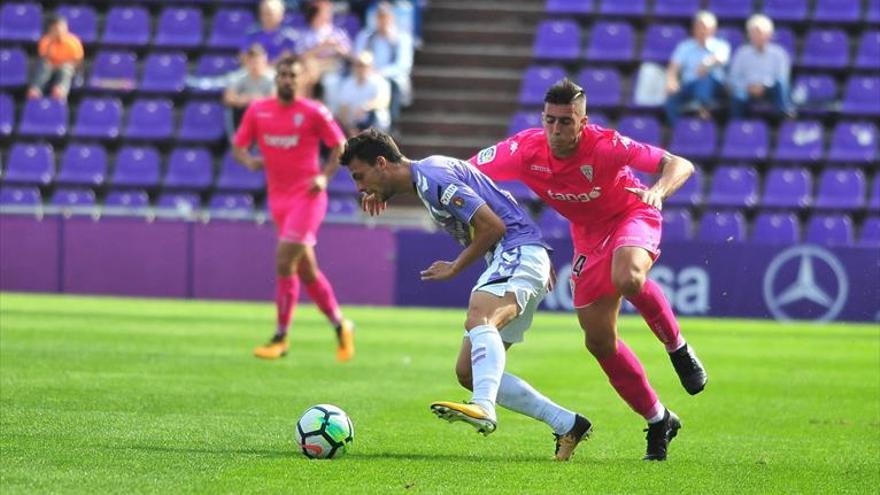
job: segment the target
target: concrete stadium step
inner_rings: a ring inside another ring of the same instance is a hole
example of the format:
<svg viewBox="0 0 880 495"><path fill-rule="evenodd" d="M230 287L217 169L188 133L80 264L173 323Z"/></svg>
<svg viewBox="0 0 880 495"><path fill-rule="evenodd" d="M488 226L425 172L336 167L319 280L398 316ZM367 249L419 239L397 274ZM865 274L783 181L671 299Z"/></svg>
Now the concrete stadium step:
<svg viewBox="0 0 880 495"><path fill-rule="evenodd" d="M462 159L467 159L474 155L482 149L495 143L499 140L493 136L472 136L464 137L460 136L435 134L431 135L413 135L408 133L400 137L399 142L403 154L411 158L420 158L438 154L450 156Z"/></svg>
<svg viewBox="0 0 880 495"><path fill-rule="evenodd" d="M465 68L455 67L453 71L449 67L431 66L417 67L413 72L413 83L417 92L419 88L469 89L476 88L483 90L514 92L519 90L522 74L522 70L498 69Z"/></svg>
<svg viewBox="0 0 880 495"><path fill-rule="evenodd" d="M458 89L420 89L415 92L415 99L413 105L404 112L404 116L411 112L438 112L484 114L511 114L516 110L518 93L514 91L456 90Z"/></svg>
<svg viewBox="0 0 880 495"><path fill-rule="evenodd" d="M401 124L409 134L421 135L438 134L451 134L463 136L483 135L490 136L501 136L506 132L508 121L508 113L493 114L451 113L435 112L409 112L402 117Z"/></svg>
<svg viewBox="0 0 880 495"><path fill-rule="evenodd" d="M502 45L478 44L465 45L455 44L439 44L427 45L416 54L416 63L428 66L467 67L483 68L524 69L533 59L531 47L514 47Z"/></svg>
<svg viewBox="0 0 880 495"><path fill-rule="evenodd" d="M492 44L502 44L513 47L531 48L534 40L534 30L532 25L512 24L483 24L452 22L436 22L424 26L423 31L424 46L428 48L435 44L455 44L471 46L487 43Z"/></svg>
<svg viewBox="0 0 880 495"><path fill-rule="evenodd" d="M451 0L434 0L426 11L424 18L425 22L454 22L466 20L472 22L503 23L529 23L533 24L545 17L544 1L533 0L529 1L473 1Z"/></svg>

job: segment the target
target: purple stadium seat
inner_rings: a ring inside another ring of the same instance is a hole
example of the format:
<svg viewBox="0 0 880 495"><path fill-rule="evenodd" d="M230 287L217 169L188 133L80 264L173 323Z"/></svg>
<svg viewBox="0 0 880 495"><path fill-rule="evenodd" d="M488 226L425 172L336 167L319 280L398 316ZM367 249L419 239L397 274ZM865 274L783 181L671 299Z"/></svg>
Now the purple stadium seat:
<svg viewBox="0 0 880 495"><path fill-rule="evenodd" d="M20 88L26 86L28 79L28 69L27 56L22 49L13 47L7 48L0 48L0 87L5 88Z"/></svg>
<svg viewBox="0 0 880 495"><path fill-rule="evenodd" d="M159 47L170 47L191 48L199 46L202 41L203 20L201 10L197 8L165 7L160 14L153 44Z"/></svg>
<svg viewBox="0 0 880 495"><path fill-rule="evenodd" d="M655 17L662 18L692 18L695 13L700 9L701 4L700 0L655 0L653 13Z"/></svg>
<svg viewBox="0 0 880 495"><path fill-rule="evenodd" d="M530 66L524 71L519 97L519 103L525 105L543 105L544 97L547 90L552 84L566 76L566 72L561 67L555 66Z"/></svg>
<svg viewBox="0 0 880 495"><path fill-rule="evenodd" d="M66 103L52 98L28 99L24 106L18 130L19 134L23 136L48 137L62 137L66 135L68 126L68 108Z"/></svg>
<svg viewBox="0 0 880 495"><path fill-rule="evenodd" d="M865 69L880 70L880 30L870 30L863 33L859 43L854 63L855 68Z"/></svg>
<svg viewBox="0 0 880 495"><path fill-rule="evenodd" d="M293 10L286 10L281 26L290 28L296 31L301 31L307 27L308 23L304 15L300 12Z"/></svg>
<svg viewBox="0 0 880 495"><path fill-rule="evenodd" d="M845 215L836 215L816 214L811 217L807 225L805 237L805 242L827 246L845 246L852 245L854 240L853 224L851 218Z"/></svg>
<svg viewBox="0 0 880 495"><path fill-rule="evenodd" d="M720 26L717 31L715 36L728 42L732 53L744 42L744 34L741 26Z"/></svg>
<svg viewBox="0 0 880 495"><path fill-rule="evenodd" d="M179 140L194 142L212 142L218 140L225 136L224 119L224 110L220 103L204 101L188 101L184 108L180 128L177 134Z"/></svg>
<svg viewBox="0 0 880 495"><path fill-rule="evenodd" d="M7 167L3 179L5 183L49 185L55 174L55 160L53 148L47 143L17 143L12 145L9 155Z"/></svg>
<svg viewBox="0 0 880 495"><path fill-rule="evenodd" d="M254 199L250 194L242 193L216 193L210 199L208 209L212 215L225 216L242 216L254 214Z"/></svg>
<svg viewBox="0 0 880 495"><path fill-rule="evenodd" d="M664 202L667 205L692 206L697 206L701 204L703 200L703 174L702 170L699 166L695 166L694 174L671 196Z"/></svg>
<svg viewBox="0 0 880 495"><path fill-rule="evenodd" d="M40 206L42 203L41 193L37 187L31 187L9 186L4 185L0 190L0 206Z"/></svg>
<svg viewBox="0 0 880 495"><path fill-rule="evenodd" d="M61 207L77 208L92 207L96 205L95 193L91 189L77 188L57 188L50 199L50 204L54 206Z"/></svg>
<svg viewBox="0 0 880 495"><path fill-rule="evenodd" d="M756 218L753 227L750 240L752 243L782 245L789 245L799 243L801 234L800 229L800 224L796 215L789 212L762 212Z"/></svg>
<svg viewBox="0 0 880 495"><path fill-rule="evenodd" d="M655 117L646 115L627 115L620 120L617 126L617 130L622 134L636 141L649 144L656 146L660 146L662 137L661 126L659 122Z"/></svg>
<svg viewBox="0 0 880 495"><path fill-rule="evenodd" d="M100 186L104 183L108 167L108 161L106 152L103 146L84 144L71 144L66 149L61 158L60 169L55 181L59 184L71 185Z"/></svg>
<svg viewBox="0 0 880 495"><path fill-rule="evenodd" d="M634 58L635 36L632 25L626 22L615 22L599 21L594 24L586 52L586 60L591 61L603 61L626 62L630 61Z"/></svg>
<svg viewBox="0 0 880 495"><path fill-rule="evenodd" d="M702 241L706 242L721 243L740 243L745 241L745 220L741 212L733 210L707 210L703 214L700 220L697 238Z"/></svg>
<svg viewBox="0 0 880 495"><path fill-rule="evenodd" d="M157 150L151 146L123 146L118 152L116 156L114 172L112 180L113 187L132 187L152 189L158 187L160 179L160 159Z"/></svg>
<svg viewBox="0 0 880 495"><path fill-rule="evenodd" d="M706 201L706 205L721 207L753 207L757 202L758 198L759 180L757 171L753 167L723 165L716 168L711 182L709 194Z"/></svg>
<svg viewBox="0 0 880 495"><path fill-rule="evenodd" d="M858 169L838 168L830 168L823 171L820 176L814 207L821 209L831 209L852 210L862 208L865 203L866 180L862 171Z"/></svg>
<svg viewBox="0 0 880 495"><path fill-rule="evenodd" d="M611 68L585 68L577 75L577 81L584 89L587 97L589 107L600 108L616 107L620 105L621 101L621 79L618 71Z"/></svg>
<svg viewBox="0 0 880 495"><path fill-rule="evenodd" d="M346 196L353 196L358 194L357 188L354 182L346 172L342 171L335 174L330 180L328 184L327 190L331 195Z"/></svg>
<svg viewBox="0 0 880 495"><path fill-rule="evenodd" d="M15 106L12 97L8 94L4 93L0 93L0 136L6 137L12 134L15 122Z"/></svg>
<svg viewBox="0 0 880 495"><path fill-rule="evenodd" d="M108 193L104 201L105 208L119 208L142 209L149 208L149 196L144 190L116 190Z"/></svg>
<svg viewBox="0 0 880 495"><path fill-rule="evenodd" d="M347 198L333 197L328 200L327 215L329 218L342 219L353 219L358 216L359 208L360 210L358 203L352 198Z"/></svg>
<svg viewBox="0 0 880 495"><path fill-rule="evenodd" d="M848 66L849 50L848 39L844 31L837 29L826 29L814 28L806 33L799 63L800 67L824 69L842 69Z"/></svg>
<svg viewBox="0 0 880 495"><path fill-rule="evenodd" d="M91 74L88 84L89 89L130 91L136 84L137 58L134 53L126 51L102 51L97 54L92 62Z"/></svg>
<svg viewBox="0 0 880 495"><path fill-rule="evenodd" d="M871 188L870 195L867 206L870 211L880 211L880 173L875 173Z"/></svg>
<svg viewBox="0 0 880 495"><path fill-rule="evenodd" d="M819 75L801 75L796 78L792 88L791 95L793 102L803 109L814 109L824 114L837 98L838 90L837 85L833 77L828 74L823 74Z"/></svg>
<svg viewBox="0 0 880 495"><path fill-rule="evenodd" d="M843 162L851 162L857 164L870 164L877 160L878 130L874 123L840 122L835 126L832 136L828 157L828 161Z"/></svg>
<svg viewBox="0 0 880 495"><path fill-rule="evenodd" d="M862 0L816 0L812 17L813 22L852 23L858 22L861 17Z"/></svg>
<svg viewBox="0 0 880 495"><path fill-rule="evenodd" d="M880 116L880 76L850 76L844 92L844 97L841 106L841 112L848 115L869 116Z"/></svg>
<svg viewBox="0 0 880 495"><path fill-rule="evenodd" d="M218 54L205 54L200 57L198 61L192 78L188 78L187 83L191 92L201 95L219 95L226 88L222 76L238 69L240 64L234 56Z"/></svg>
<svg viewBox="0 0 880 495"><path fill-rule="evenodd" d="M214 16L210 34L208 40L208 46L216 48L240 49L244 41L246 32L254 22L254 17L251 11L242 9L220 9Z"/></svg>
<svg viewBox="0 0 880 495"><path fill-rule="evenodd" d="M135 100L129 111L128 119L125 133L125 137L131 139L140 139L153 140L170 138L173 132L172 103L165 99L141 99Z"/></svg>
<svg viewBox="0 0 880 495"><path fill-rule="evenodd" d="M773 154L774 160L792 162L813 163L822 160L824 140L822 124L817 121L810 120L808 121L786 121L780 127L777 140L777 146Z"/></svg>
<svg viewBox="0 0 880 495"><path fill-rule="evenodd" d="M763 0L763 13L772 19L778 22L797 21L802 21L806 19L808 10L808 0Z"/></svg>
<svg viewBox="0 0 880 495"><path fill-rule="evenodd" d="M650 24L645 32L641 60L665 64L669 62L672 53L677 44L688 37L687 31L681 25Z"/></svg>
<svg viewBox="0 0 880 495"><path fill-rule="evenodd" d="M172 211L177 214L182 215L189 215L201 208L201 200L198 194L190 192L162 192L157 201L157 208L168 211Z"/></svg>
<svg viewBox="0 0 880 495"><path fill-rule="evenodd" d="M753 0L708 0L706 9L714 14L720 19L727 21L732 20L745 20L753 13Z"/></svg>
<svg viewBox="0 0 880 495"><path fill-rule="evenodd" d="M680 208L667 208L662 211L663 221L662 234L665 241L685 241L692 239L693 224L693 220L689 210Z"/></svg>
<svg viewBox="0 0 880 495"><path fill-rule="evenodd" d="M236 161L232 156L231 152L226 152L221 163L221 167L216 186L216 189L223 191L240 191L254 193L259 193L265 189L265 175L263 171L258 171L252 172ZM347 182L351 184L351 193L355 192L353 183L350 178L345 177L348 173L340 172L335 175L328 186L329 192L334 192L333 188L339 177L345 178Z"/></svg>
<svg viewBox="0 0 880 495"><path fill-rule="evenodd" d="M570 222L556 211L549 207L545 207L537 218L537 222L542 232L546 237L556 239L565 239L570 238Z"/></svg>
<svg viewBox="0 0 880 495"><path fill-rule="evenodd" d="M119 136L122 119L122 104L118 98L104 98L86 97L80 103L77 110L77 117L73 129L73 136L85 138L115 139Z"/></svg>
<svg viewBox="0 0 880 495"><path fill-rule="evenodd" d="M537 199L537 196L524 183L517 181L498 181L496 182L500 189L507 190L519 202L533 201Z"/></svg>
<svg viewBox="0 0 880 495"><path fill-rule="evenodd" d="M82 42L87 44L96 42L98 38L98 32L97 25L98 21L96 12L94 8L88 5L62 5L57 9L57 13L66 19L71 32L79 37Z"/></svg>
<svg viewBox="0 0 880 495"><path fill-rule="evenodd" d="M761 120L731 120L725 130L720 154L721 158L731 160L749 160L754 161L767 159L769 144L769 133L766 123Z"/></svg>
<svg viewBox="0 0 880 495"><path fill-rule="evenodd" d="M334 25L340 28L348 34L349 38L355 39L361 28L361 22L359 17L353 13L334 16L333 21Z"/></svg>
<svg viewBox="0 0 880 495"><path fill-rule="evenodd" d="M866 247L880 247L880 217L876 216L866 217L862 225L861 232L858 245Z"/></svg>
<svg viewBox="0 0 880 495"><path fill-rule="evenodd" d="M880 0L867 0L867 8L865 18L866 21L873 24L880 24Z"/></svg>
<svg viewBox="0 0 880 495"><path fill-rule="evenodd" d="M581 0L547 0L545 10L549 14L579 14L584 15L593 13L592 2Z"/></svg>
<svg viewBox="0 0 880 495"><path fill-rule="evenodd" d="M4 2L0 10L0 40L9 41L37 42L42 34L43 20L43 14L41 5L36 2Z"/></svg>
<svg viewBox="0 0 880 495"><path fill-rule="evenodd" d="M530 128L542 127L541 116L540 112L518 111L511 118L508 127L508 134L512 135Z"/></svg>
<svg viewBox="0 0 880 495"><path fill-rule="evenodd" d="M674 126L669 146L670 150L677 154L690 159L702 159L715 157L717 145L717 131L714 122L695 118L681 118Z"/></svg>
<svg viewBox="0 0 880 495"><path fill-rule="evenodd" d="M761 203L764 208L805 208L811 203L811 193L813 185L812 176L808 170L801 168L774 168L769 171L765 180L764 194Z"/></svg>
<svg viewBox="0 0 880 495"><path fill-rule="evenodd" d="M204 191L210 187L213 179L213 167L211 155L207 149L199 147L180 147L174 149L169 156L168 169L163 182L165 188Z"/></svg>
<svg viewBox="0 0 880 495"><path fill-rule="evenodd" d="M142 6L132 6L126 7L118 6L110 9L106 15L102 43L106 45L145 46L150 41L151 24L149 12Z"/></svg>
<svg viewBox="0 0 880 495"><path fill-rule="evenodd" d="M774 29L773 41L785 49L789 55L791 60L794 60L796 53L796 38L794 33L789 27L781 26Z"/></svg>
<svg viewBox="0 0 880 495"><path fill-rule="evenodd" d="M138 89L144 92L155 93L179 93L183 91L187 70L187 58L183 53L177 52L170 53L151 53L144 62L142 78Z"/></svg>
<svg viewBox="0 0 880 495"><path fill-rule="evenodd" d="M646 0L634 0L623 2L616 0L600 0L598 10L602 18L610 16L643 17L647 15Z"/></svg>
<svg viewBox="0 0 880 495"><path fill-rule="evenodd" d="M594 125L606 128L610 127L609 126L610 120L604 113L597 111L593 111L588 108L588 123Z"/></svg>
<svg viewBox="0 0 880 495"><path fill-rule="evenodd" d="M561 60L576 60L580 54L580 43L581 35L579 25L573 20L547 20L539 23L537 27L533 49L534 56L538 59Z"/></svg>

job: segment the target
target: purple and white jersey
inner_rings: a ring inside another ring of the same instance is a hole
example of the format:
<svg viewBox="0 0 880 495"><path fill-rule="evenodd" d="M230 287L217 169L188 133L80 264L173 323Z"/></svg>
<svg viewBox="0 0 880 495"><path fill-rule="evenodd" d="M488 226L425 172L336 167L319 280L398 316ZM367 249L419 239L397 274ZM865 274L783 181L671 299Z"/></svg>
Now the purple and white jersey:
<svg viewBox="0 0 880 495"><path fill-rule="evenodd" d="M528 215L519 206L510 193L501 189L489 178L468 162L451 157L435 155L412 163L414 186L419 197L429 211L432 218L465 247L472 241L471 218L482 205L487 204L505 224L506 231L500 242L503 251L525 245L539 245L546 248L540 229Z"/></svg>

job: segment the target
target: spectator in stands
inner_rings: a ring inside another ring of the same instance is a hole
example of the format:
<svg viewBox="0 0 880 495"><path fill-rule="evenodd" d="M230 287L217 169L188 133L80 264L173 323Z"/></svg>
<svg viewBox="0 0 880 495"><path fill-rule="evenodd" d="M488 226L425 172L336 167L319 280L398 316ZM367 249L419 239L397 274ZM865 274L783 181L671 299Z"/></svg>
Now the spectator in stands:
<svg viewBox="0 0 880 495"><path fill-rule="evenodd" d="M294 54L298 35L295 30L282 26L285 9L284 3L280 0L262 0L259 6L258 12L260 24L247 34L241 50L242 61L244 64L245 52L255 44L261 45L266 53L270 64L274 65L277 61L287 55Z"/></svg>
<svg viewBox="0 0 880 495"><path fill-rule="evenodd" d="M701 118L711 118L710 109L716 105L716 98L723 88L724 78L724 68L730 57L730 47L727 42L714 36L717 26L717 18L709 11L700 11L694 17L692 27L692 37L679 43L672 55L667 71L666 89L668 96L666 104L666 112L669 123L674 124L679 117L684 106L695 102L697 111Z"/></svg>
<svg viewBox="0 0 880 495"><path fill-rule="evenodd" d="M374 65L377 71L389 81L391 88L391 105L390 109L392 121L396 121L399 117L401 107L409 104L411 100L411 82L410 78L413 62L413 42L411 34L398 28L394 14L393 6L387 2L382 2L377 5L376 12L376 27L372 29L365 29L358 34L354 47L355 54L368 51L374 55Z"/></svg>
<svg viewBox="0 0 880 495"><path fill-rule="evenodd" d="M224 95L224 103L228 107L227 116L227 133L232 136L249 104L256 99L274 96L275 92L274 76L268 64L267 55L261 44L253 44L245 53L244 67L246 72L236 74L226 89Z"/></svg>
<svg viewBox="0 0 880 495"><path fill-rule="evenodd" d="M27 92L28 98L39 98L48 90L52 97L61 100L65 100L68 94L77 68L81 63L84 57L84 50L80 39L69 31L65 17L49 17L45 34L38 43L38 52L41 58Z"/></svg>
<svg viewBox="0 0 880 495"><path fill-rule="evenodd" d="M746 26L749 42L736 50L732 59L728 82L731 96L731 110L733 118L742 118L746 116L750 103L759 100L770 100L780 114L792 117L794 113L789 91L790 65L790 56L782 46L770 42L774 31L774 25L771 19L762 14L755 14L748 19Z"/></svg>
<svg viewBox="0 0 880 495"><path fill-rule="evenodd" d="M351 52L351 41L346 32L333 24L333 3L328 0L314 0L306 5L305 12L308 28L301 33L297 42L296 51L300 56L306 70L305 78L314 90L305 94L324 98L325 104L333 110L337 110L336 103L333 99L345 69L345 64Z"/></svg>
<svg viewBox="0 0 880 495"><path fill-rule="evenodd" d="M373 127L380 130L387 131L390 127L390 83L374 69L373 63L374 57L370 52L362 52L355 59L352 73L341 84L338 97L339 107L339 120L348 135L352 136L369 127Z"/></svg>

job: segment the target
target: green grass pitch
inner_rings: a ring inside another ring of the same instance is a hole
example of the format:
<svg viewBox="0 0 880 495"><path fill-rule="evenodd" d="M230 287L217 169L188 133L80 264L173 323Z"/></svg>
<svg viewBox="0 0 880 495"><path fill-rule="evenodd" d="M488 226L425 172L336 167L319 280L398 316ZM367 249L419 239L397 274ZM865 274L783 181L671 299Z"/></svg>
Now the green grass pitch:
<svg viewBox="0 0 880 495"><path fill-rule="evenodd" d="M456 384L453 370L465 310L442 310L352 307L345 310L358 323L356 360L347 364L335 363L332 330L312 305L300 306L295 317L291 355L275 363L253 359L250 349L268 337L275 312L270 304L94 298L3 293L0 302L0 493L455 493L675 493L876 493L880 484L880 330L877 325L794 325L738 320L683 319L684 333L701 357L711 377L706 391L692 398L680 387L661 345L638 317L623 318L620 332L641 358L662 401L680 415L684 424L666 463L645 463L643 423L615 394L585 348L573 314L540 312L524 343L510 349L508 368L563 405L580 411L594 421L595 433L568 464L552 462L553 438L545 425L500 409L498 431L485 439L462 424L447 424L431 416L427 405L433 400L463 400L469 395ZM336 404L350 413L356 429L354 448L346 457L331 461L309 461L293 445L294 421L307 406L324 402Z"/></svg>

